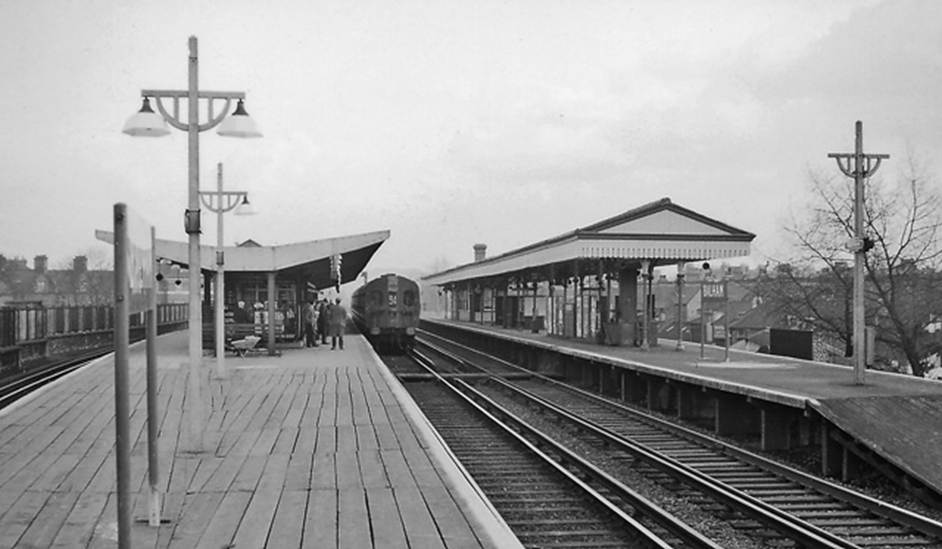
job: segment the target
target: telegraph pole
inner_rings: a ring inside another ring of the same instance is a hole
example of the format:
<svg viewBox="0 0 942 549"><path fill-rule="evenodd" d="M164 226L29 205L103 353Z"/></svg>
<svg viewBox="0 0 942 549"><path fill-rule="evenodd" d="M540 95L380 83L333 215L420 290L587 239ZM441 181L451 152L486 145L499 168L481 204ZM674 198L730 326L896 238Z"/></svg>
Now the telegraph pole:
<svg viewBox="0 0 942 549"><path fill-rule="evenodd" d="M864 347L865 325L864 282L864 262L866 253L872 246L872 241L865 235L863 210L864 202L864 180L872 176L879 168L882 160L890 158L888 154L863 154L863 137L862 121L856 121L855 153L829 153L827 157L836 159L839 168L845 176L853 178L855 182L854 199L854 235L847 246L854 254L853 301L853 344L854 366L854 383L859 385L864 383L866 365L865 360L866 353Z"/></svg>

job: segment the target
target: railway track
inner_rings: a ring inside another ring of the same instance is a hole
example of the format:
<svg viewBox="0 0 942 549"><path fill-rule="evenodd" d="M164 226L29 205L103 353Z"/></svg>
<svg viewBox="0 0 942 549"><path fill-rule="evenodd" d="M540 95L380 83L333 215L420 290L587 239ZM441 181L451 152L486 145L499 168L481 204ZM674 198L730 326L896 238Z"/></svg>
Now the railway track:
<svg viewBox="0 0 942 549"><path fill-rule="evenodd" d="M100 349L74 356L54 362L38 370L8 379L0 380L0 409L4 408L34 391L70 373L83 366L89 361L109 353L113 349L109 348L105 349Z"/></svg>
<svg viewBox="0 0 942 549"><path fill-rule="evenodd" d="M716 548L720 547L650 502L499 406L490 402L463 380L437 377L432 381L406 383L406 387L459 460L468 471L523 544L528 547L665 547ZM434 360L417 353L416 359L433 370Z"/></svg>
<svg viewBox="0 0 942 549"><path fill-rule="evenodd" d="M735 447L716 439L604 398L535 374L526 380L506 381L495 371L483 385L482 392L510 409L530 409L567 426L568 436L585 440L595 459L610 463L630 457L653 478L674 487L680 485L739 513L746 520L736 520L732 523L744 529L768 528L800 545L811 546L824 542L836 547L942 547L942 524ZM441 356L450 356L461 368L488 371L495 365L502 371L516 366L459 345L436 338L435 347Z"/></svg>

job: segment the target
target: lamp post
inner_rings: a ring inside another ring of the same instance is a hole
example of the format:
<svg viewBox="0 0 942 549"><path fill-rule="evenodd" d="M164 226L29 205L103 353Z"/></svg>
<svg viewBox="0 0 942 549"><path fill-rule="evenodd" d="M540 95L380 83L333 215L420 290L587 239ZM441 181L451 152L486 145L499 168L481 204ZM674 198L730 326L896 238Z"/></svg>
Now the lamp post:
<svg viewBox="0 0 942 549"><path fill-rule="evenodd" d="M864 154L863 149L863 130L861 121L855 121L855 153L829 153L828 158L834 158L843 174L854 179L854 223L853 238L845 245L854 255L853 288L853 328L854 384L860 385L865 383L866 360L865 345L865 298L864 285L865 255L873 243L865 233L864 194L864 180L872 176L880 167L882 160L890 158L888 154Z"/></svg>
<svg viewBox="0 0 942 549"><path fill-rule="evenodd" d="M187 389L191 404L190 433L191 451L202 451L203 419L203 404L198 377L202 354L201 337L202 321L200 287L200 216L198 191L199 187L199 133L218 126L217 133L224 136L243 137L262 137L256 125L244 109L243 102L245 94L241 92L199 91L198 86L198 57L197 38L192 35L189 39L188 86L187 90L142 89L143 104L140 111L128 119L122 132L134 136L158 137L169 134L167 124L188 134L188 204L185 213L185 231L188 235L189 305L188 309L189 329L188 355L189 359ZM207 105L207 121L200 123L199 100L205 98ZM180 99L185 99L187 110L185 118L180 116ZM153 112L148 101L154 97L159 114ZM172 100L172 112L168 112L162 100ZM232 115L227 117L233 100L239 103ZM218 114L214 110L216 101L225 101Z"/></svg>
<svg viewBox="0 0 942 549"><path fill-rule="evenodd" d="M217 163L217 191L199 191L199 195L202 205L212 212L217 214L216 282L214 303L215 323L216 377L221 378L226 378L224 344L224 298L225 294L224 271L224 259L223 214L230 211L235 210L236 215L250 215L255 213L248 200L248 193L244 191L223 191L223 163Z"/></svg>

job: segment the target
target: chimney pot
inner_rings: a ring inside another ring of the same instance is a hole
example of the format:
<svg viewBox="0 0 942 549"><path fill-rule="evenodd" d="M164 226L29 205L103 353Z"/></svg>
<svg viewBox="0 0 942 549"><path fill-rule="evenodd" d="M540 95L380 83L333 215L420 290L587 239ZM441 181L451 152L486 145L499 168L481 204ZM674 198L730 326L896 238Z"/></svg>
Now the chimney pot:
<svg viewBox="0 0 942 549"><path fill-rule="evenodd" d="M474 253L474 262L478 262L484 260L486 257L486 251L487 245L482 243L478 243L473 245Z"/></svg>
<svg viewBox="0 0 942 549"><path fill-rule="evenodd" d="M47 269L48 259L46 255L38 255L34 257L34 271L37 273L45 273Z"/></svg>
<svg viewBox="0 0 942 549"><path fill-rule="evenodd" d="M73 261L73 270L77 273L83 273L87 271L87 256L81 255L75 257Z"/></svg>

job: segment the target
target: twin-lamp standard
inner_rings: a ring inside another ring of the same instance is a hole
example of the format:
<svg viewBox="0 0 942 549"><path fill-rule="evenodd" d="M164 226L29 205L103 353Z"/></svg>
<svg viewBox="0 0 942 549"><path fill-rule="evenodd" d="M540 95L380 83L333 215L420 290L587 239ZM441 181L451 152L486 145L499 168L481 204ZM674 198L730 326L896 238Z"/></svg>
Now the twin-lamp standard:
<svg viewBox="0 0 942 549"><path fill-rule="evenodd" d="M199 133L216 127L219 135L235 137L262 137L257 125L244 109L245 92L221 91L201 91L198 87L198 61L197 38L192 35L189 40L188 86L186 90L145 89L140 92L144 102L140 110L127 120L122 132L133 136L158 137L170 134L167 124L188 134L188 204L185 213L185 231L188 235L189 329L189 363L187 389L191 400L190 439L192 451L203 451L203 407L199 381L199 367L202 356L201 332L202 325L200 285L201 266L200 253L199 141ZM206 100L206 121L200 122L200 99ZM181 116L180 99L186 100L186 116ZM154 98L158 113L153 112L149 100ZM232 101L238 101L235 110L229 115ZM224 102L221 109L216 110L217 101ZM165 100L170 102L169 112ZM217 303L223 296L217 295Z"/></svg>
<svg viewBox="0 0 942 549"><path fill-rule="evenodd" d="M216 376L221 379L226 377L224 339L224 299L225 295L224 272L224 235L223 214L235 210L235 215L252 215L256 213L248 200L248 193L244 191L223 191L223 167L222 163L217 163L217 191L199 191L199 196L203 205L217 215L216 283L214 293Z"/></svg>

